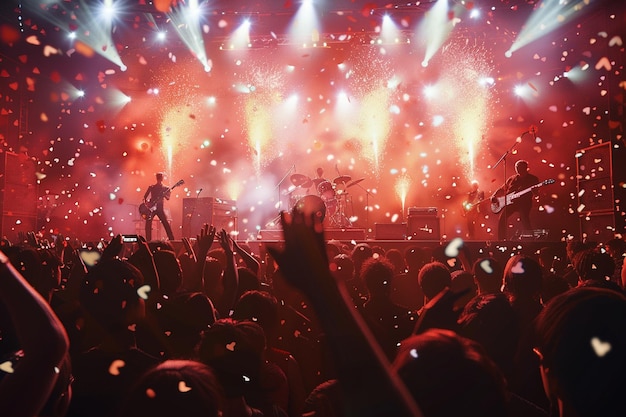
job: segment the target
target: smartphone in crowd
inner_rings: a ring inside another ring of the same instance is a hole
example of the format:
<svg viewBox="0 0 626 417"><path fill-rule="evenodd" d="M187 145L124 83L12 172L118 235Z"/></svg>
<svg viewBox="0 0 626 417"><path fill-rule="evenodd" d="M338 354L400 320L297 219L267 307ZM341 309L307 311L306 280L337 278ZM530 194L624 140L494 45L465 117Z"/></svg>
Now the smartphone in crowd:
<svg viewBox="0 0 626 417"><path fill-rule="evenodd" d="M135 243L139 242L139 240L138 235L122 235L122 242L125 243Z"/></svg>

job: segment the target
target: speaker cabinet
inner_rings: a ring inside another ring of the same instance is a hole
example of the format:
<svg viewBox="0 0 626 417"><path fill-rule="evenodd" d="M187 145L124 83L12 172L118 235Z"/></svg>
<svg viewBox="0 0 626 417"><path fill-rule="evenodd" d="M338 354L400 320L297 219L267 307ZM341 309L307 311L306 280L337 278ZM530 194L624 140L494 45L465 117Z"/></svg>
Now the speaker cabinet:
<svg viewBox="0 0 626 417"><path fill-rule="evenodd" d="M37 218L36 216L16 215L10 215L6 214L2 216L1 228L2 226L2 236L6 237L13 242L17 242L18 235L21 233L26 233L38 230L37 229L36 222Z"/></svg>
<svg viewBox="0 0 626 417"><path fill-rule="evenodd" d="M424 215L409 215L407 224L408 228L406 236L412 240L439 240L441 236L440 231L440 219L433 215L428 214Z"/></svg>
<svg viewBox="0 0 626 417"><path fill-rule="evenodd" d="M0 156L0 214L1 218L0 225L0 235L12 241L17 239L19 232L37 231L37 183L35 174L36 170L35 161L25 154L6 152Z"/></svg>
<svg viewBox="0 0 626 417"><path fill-rule="evenodd" d="M602 213L589 213L586 215L580 217L580 222L582 238L589 241L598 243L605 242L610 239L614 238L616 229L615 220L615 213L612 211L607 211Z"/></svg>
<svg viewBox="0 0 626 417"><path fill-rule="evenodd" d="M612 178L610 177L601 177L588 180L580 181L578 185L579 189L578 193L579 199L579 205L585 212L590 211L601 211L612 210L614 206L614 200Z"/></svg>
<svg viewBox="0 0 626 417"><path fill-rule="evenodd" d="M2 203L2 210L4 214L22 213L27 215L36 217L37 213L37 190L35 184L21 184L5 183L2 189L3 202Z"/></svg>
<svg viewBox="0 0 626 417"><path fill-rule="evenodd" d="M623 210L618 207L624 200L625 194L622 185L626 180L625 169L613 169L615 163L619 164L624 160L625 154L621 148L614 148L610 141L576 151L578 198L579 207L581 239L587 240L599 243L604 242L612 238L617 234L623 234L625 228Z"/></svg>
<svg viewBox="0 0 626 417"><path fill-rule="evenodd" d="M407 233L407 223L375 223L375 228L374 228L376 240L402 240L406 239Z"/></svg>
<svg viewBox="0 0 626 417"><path fill-rule="evenodd" d="M185 237L196 237L205 223L215 226L219 232L222 228L228 232L237 232L237 214L236 201L221 199L213 197L206 197L202 198L183 198L183 205L182 234Z"/></svg>
<svg viewBox="0 0 626 417"><path fill-rule="evenodd" d="M612 165L613 163L611 144L612 143L608 142L595 145L587 148L581 149L576 152L577 178L579 205L585 212L613 210L614 204L613 173Z"/></svg>

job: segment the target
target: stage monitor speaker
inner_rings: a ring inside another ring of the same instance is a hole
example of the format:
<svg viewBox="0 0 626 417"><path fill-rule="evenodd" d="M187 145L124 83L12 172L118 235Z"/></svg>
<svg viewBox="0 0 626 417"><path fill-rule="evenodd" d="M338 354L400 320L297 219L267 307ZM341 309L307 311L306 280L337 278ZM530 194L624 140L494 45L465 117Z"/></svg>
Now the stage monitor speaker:
<svg viewBox="0 0 626 417"><path fill-rule="evenodd" d="M6 237L12 241L16 240L20 232L26 232L37 231L37 190L36 167L34 159L24 154L5 152L0 158L0 236Z"/></svg>
<svg viewBox="0 0 626 417"><path fill-rule="evenodd" d="M237 232L237 214L236 201L216 198L212 197L206 197L202 198L183 198L183 207L182 232L183 237L196 237L205 223L214 225L218 231L223 229L229 232Z"/></svg>
<svg viewBox="0 0 626 417"><path fill-rule="evenodd" d="M408 218L408 223L407 238L414 240L440 240L441 235L440 232L440 219L433 215L410 215Z"/></svg>
<svg viewBox="0 0 626 417"><path fill-rule="evenodd" d="M407 223L375 223L375 228L374 228L376 240L402 240L406 239L407 235Z"/></svg>

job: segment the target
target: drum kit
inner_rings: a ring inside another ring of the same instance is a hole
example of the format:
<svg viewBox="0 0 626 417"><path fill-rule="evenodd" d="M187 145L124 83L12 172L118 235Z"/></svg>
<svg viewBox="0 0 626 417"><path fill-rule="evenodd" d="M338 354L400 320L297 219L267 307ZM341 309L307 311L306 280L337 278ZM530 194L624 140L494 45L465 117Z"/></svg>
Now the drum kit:
<svg viewBox="0 0 626 417"><path fill-rule="evenodd" d="M322 221L326 221L330 227L352 227L352 223L346 214L346 207L349 200L349 195L347 189L363 181L364 177L353 181L351 177L346 175L341 175L335 178L331 181L324 178L311 178L302 174L294 174L289 178L295 189L291 191L292 210L298 211L308 215L314 214ZM297 194L295 190L306 190L306 195ZM308 193L310 188L314 188L317 194Z"/></svg>

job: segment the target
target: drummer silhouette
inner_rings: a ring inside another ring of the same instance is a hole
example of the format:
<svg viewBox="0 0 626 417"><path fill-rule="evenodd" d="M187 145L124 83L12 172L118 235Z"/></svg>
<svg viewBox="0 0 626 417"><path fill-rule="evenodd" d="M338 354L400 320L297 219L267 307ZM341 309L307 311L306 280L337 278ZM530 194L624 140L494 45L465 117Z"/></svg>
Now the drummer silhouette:
<svg viewBox="0 0 626 417"><path fill-rule="evenodd" d="M358 183L364 179L350 183L351 177L347 175L340 175L332 180L324 178L324 169L320 167L316 169L317 178L310 178L302 174L293 174L290 179L295 188L306 189L307 195L303 196L299 195L294 200L295 202L292 208L293 212L300 212L306 215L314 215L320 218L321 222L327 219L329 226L348 227L352 225L350 220L345 213L345 208L347 196L347 188ZM309 193L309 187L313 187L317 195Z"/></svg>
<svg viewBox="0 0 626 417"><path fill-rule="evenodd" d="M317 178L312 179L313 183L314 184L316 189L320 183L328 180L323 176L324 174L324 170L320 167L319 166L316 170Z"/></svg>

